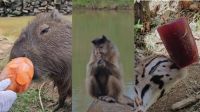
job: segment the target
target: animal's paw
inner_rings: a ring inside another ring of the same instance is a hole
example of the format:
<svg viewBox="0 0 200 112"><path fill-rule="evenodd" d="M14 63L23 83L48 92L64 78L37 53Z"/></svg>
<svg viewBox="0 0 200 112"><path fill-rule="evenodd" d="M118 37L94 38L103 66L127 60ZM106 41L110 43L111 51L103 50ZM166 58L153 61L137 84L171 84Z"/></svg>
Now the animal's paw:
<svg viewBox="0 0 200 112"><path fill-rule="evenodd" d="M98 65L104 67L105 65L105 61L102 59L98 61Z"/></svg>
<svg viewBox="0 0 200 112"><path fill-rule="evenodd" d="M110 103L115 103L116 101L117 100L112 97L108 96L101 96L97 99Z"/></svg>

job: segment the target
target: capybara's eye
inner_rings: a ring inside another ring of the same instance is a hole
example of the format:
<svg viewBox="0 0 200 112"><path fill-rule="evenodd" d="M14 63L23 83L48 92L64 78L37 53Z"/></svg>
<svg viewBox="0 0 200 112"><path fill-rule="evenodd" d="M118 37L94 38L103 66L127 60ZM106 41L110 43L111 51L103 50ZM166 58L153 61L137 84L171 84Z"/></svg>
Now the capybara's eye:
<svg viewBox="0 0 200 112"><path fill-rule="evenodd" d="M48 32L50 28L49 25L45 24L44 24L40 26L40 33L41 35L47 33Z"/></svg>
<svg viewBox="0 0 200 112"><path fill-rule="evenodd" d="M49 29L50 28L47 28L43 30L42 29L41 34L47 33Z"/></svg>

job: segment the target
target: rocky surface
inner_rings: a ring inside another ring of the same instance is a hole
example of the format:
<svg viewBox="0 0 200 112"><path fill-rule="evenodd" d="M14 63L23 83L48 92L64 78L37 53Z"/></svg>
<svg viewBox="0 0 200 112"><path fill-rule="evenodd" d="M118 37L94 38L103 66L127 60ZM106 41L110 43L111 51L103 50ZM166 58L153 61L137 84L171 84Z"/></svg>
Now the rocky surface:
<svg viewBox="0 0 200 112"><path fill-rule="evenodd" d="M88 109L88 111L86 112L134 112L132 107L128 105L125 105L117 103L110 103L99 100L94 100ZM134 102L129 98L130 97L125 96L123 97L128 101Z"/></svg>
<svg viewBox="0 0 200 112"><path fill-rule="evenodd" d="M59 10L62 14L67 15L72 13L72 0L0 0L0 16L15 16L30 15L34 15L41 12L46 12L50 11L55 8Z"/></svg>

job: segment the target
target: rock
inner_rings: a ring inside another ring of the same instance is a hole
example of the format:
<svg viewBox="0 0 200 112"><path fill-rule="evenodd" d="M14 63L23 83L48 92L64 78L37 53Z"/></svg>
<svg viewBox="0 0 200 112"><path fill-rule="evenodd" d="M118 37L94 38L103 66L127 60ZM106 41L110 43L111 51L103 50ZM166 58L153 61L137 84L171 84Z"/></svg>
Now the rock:
<svg viewBox="0 0 200 112"><path fill-rule="evenodd" d="M33 12L36 14L42 12L36 8L35 7Z"/></svg>
<svg viewBox="0 0 200 112"><path fill-rule="evenodd" d="M10 2L7 0L1 0L6 4L8 4Z"/></svg>
<svg viewBox="0 0 200 112"><path fill-rule="evenodd" d="M67 12L70 13L72 12L72 7L67 7Z"/></svg>
<svg viewBox="0 0 200 112"><path fill-rule="evenodd" d="M41 4L42 7L47 5L47 1L43 1Z"/></svg>
<svg viewBox="0 0 200 112"><path fill-rule="evenodd" d="M16 10L19 11L23 8L19 6L20 7L16 7Z"/></svg>
<svg viewBox="0 0 200 112"><path fill-rule="evenodd" d="M35 5L39 5L41 3L38 1L39 0L35 1Z"/></svg>
<svg viewBox="0 0 200 112"><path fill-rule="evenodd" d="M70 6L72 6L73 2L71 1L69 1L68 4Z"/></svg>
<svg viewBox="0 0 200 112"><path fill-rule="evenodd" d="M129 105L124 105L117 103L110 103L99 100L95 100L95 102L94 100L88 109L87 112L134 112L132 107L128 106ZM132 101L130 98L126 97L124 97L128 99L126 100L130 100Z"/></svg>
<svg viewBox="0 0 200 112"><path fill-rule="evenodd" d="M55 9L56 5L61 9L58 11L66 15L67 14L71 14L72 12L72 0L71 1L67 0L0 0L0 16L11 16L28 15L34 15L41 12L46 12Z"/></svg>
<svg viewBox="0 0 200 112"><path fill-rule="evenodd" d="M46 7L40 7L37 9L42 10L46 10Z"/></svg>
<svg viewBox="0 0 200 112"><path fill-rule="evenodd" d="M31 5L35 5L35 2L31 2Z"/></svg>
<svg viewBox="0 0 200 112"><path fill-rule="evenodd" d="M11 13L13 11L11 9L7 8L6 11L6 13Z"/></svg>
<svg viewBox="0 0 200 112"><path fill-rule="evenodd" d="M18 2L17 0L10 0L11 3Z"/></svg>
<svg viewBox="0 0 200 112"><path fill-rule="evenodd" d="M49 10L53 10L54 8L54 7L49 5L47 8Z"/></svg>
<svg viewBox="0 0 200 112"><path fill-rule="evenodd" d="M15 12L14 10L12 14L17 16L21 15L22 12L17 10L15 10Z"/></svg>
<svg viewBox="0 0 200 112"><path fill-rule="evenodd" d="M0 9L0 14L3 14L5 12L1 10Z"/></svg>
<svg viewBox="0 0 200 112"><path fill-rule="evenodd" d="M28 10L22 10L22 11L24 14L28 14Z"/></svg>

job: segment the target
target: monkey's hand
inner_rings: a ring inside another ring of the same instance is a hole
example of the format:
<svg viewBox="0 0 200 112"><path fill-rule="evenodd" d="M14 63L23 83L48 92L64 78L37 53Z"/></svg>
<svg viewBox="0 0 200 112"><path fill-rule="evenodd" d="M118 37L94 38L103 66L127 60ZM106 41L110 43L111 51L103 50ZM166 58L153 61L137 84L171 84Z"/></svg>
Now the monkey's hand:
<svg viewBox="0 0 200 112"><path fill-rule="evenodd" d="M99 60L97 64L99 65L97 66L104 67L106 66L106 62L102 59L100 60Z"/></svg>
<svg viewBox="0 0 200 112"><path fill-rule="evenodd" d="M106 96L102 96L98 97L98 99L109 103L113 103L117 102L116 99L112 98L114 97Z"/></svg>

